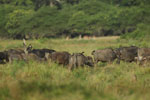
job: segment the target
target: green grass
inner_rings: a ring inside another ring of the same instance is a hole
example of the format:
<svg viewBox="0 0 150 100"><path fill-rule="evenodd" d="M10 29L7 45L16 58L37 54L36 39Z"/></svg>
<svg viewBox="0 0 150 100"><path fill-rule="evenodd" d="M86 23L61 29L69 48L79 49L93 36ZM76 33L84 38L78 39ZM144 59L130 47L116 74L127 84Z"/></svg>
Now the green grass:
<svg viewBox="0 0 150 100"><path fill-rule="evenodd" d="M135 63L122 62L119 64L114 63L110 64L99 63L97 67L93 68L85 68L87 67L77 69L70 71L60 65L50 62L32 62L26 63L22 61L18 62L15 62L11 64L0 65L0 100L150 100L150 67L144 67L140 66ZM35 48L49 48L54 49L58 51L67 51L71 53L74 52L80 52L84 51L86 55L91 55L91 51L97 49L110 48L114 48L122 46L136 45L142 47L144 42L147 47L150 47L149 42L146 43L145 41L139 42L136 40L120 40L115 37L101 37L103 38L98 38L94 40L82 40L74 39L70 40L60 39L55 39L31 40L27 41L27 44L32 43ZM22 48L22 40L0 40L0 49L3 50L10 48Z"/></svg>

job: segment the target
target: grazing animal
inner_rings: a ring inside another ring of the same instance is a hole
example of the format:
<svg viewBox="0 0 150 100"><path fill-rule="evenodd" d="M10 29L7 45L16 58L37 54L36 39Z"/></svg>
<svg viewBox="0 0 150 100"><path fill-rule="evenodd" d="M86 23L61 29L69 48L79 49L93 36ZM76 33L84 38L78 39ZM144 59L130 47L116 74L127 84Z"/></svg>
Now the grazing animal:
<svg viewBox="0 0 150 100"><path fill-rule="evenodd" d="M83 55L84 52L81 53L75 53L71 55L69 60L69 64L68 68L71 70L74 68L80 67L86 65L90 66L91 67L95 66L94 65L94 63L92 57L88 56L84 56L84 53Z"/></svg>
<svg viewBox="0 0 150 100"><path fill-rule="evenodd" d="M10 49L6 51L4 51L7 57L6 58L7 60L6 61L11 63L12 61L17 60L25 60L25 55L24 57L25 54L23 50L19 49Z"/></svg>
<svg viewBox="0 0 150 100"><path fill-rule="evenodd" d="M20 49L19 49L10 49L5 52L12 53L19 53L17 54L21 53L19 54L24 53L24 50Z"/></svg>
<svg viewBox="0 0 150 100"><path fill-rule="evenodd" d="M63 51L65 52L54 52L50 54L50 59L55 62L59 64L66 65L70 64L69 63L70 53Z"/></svg>
<svg viewBox="0 0 150 100"><path fill-rule="evenodd" d="M130 62L135 61L135 57L137 57L137 53L138 47L134 46L129 46L131 47L123 47L115 49L114 51L116 54L119 61L120 63L120 60L127 61L125 62Z"/></svg>
<svg viewBox="0 0 150 100"><path fill-rule="evenodd" d="M6 52L0 52L0 64L4 64L9 61L8 56Z"/></svg>
<svg viewBox="0 0 150 100"><path fill-rule="evenodd" d="M25 50L24 52L25 47L24 49L11 49L4 51L7 56L6 58L7 60L6 61L11 63L12 61L17 60L17 61L20 60L25 60L26 59L25 54Z"/></svg>
<svg viewBox="0 0 150 100"><path fill-rule="evenodd" d="M86 65L91 66L89 67L94 67L94 62L92 57L90 56L84 56L86 57L85 64Z"/></svg>
<svg viewBox="0 0 150 100"><path fill-rule="evenodd" d="M138 51L138 60L143 60L143 58L150 56L150 48L139 48Z"/></svg>
<svg viewBox="0 0 150 100"><path fill-rule="evenodd" d="M138 57L137 55L137 61L141 62L139 63L142 64L145 62L145 63L149 61L150 61L150 48L139 48L137 52Z"/></svg>
<svg viewBox="0 0 150 100"><path fill-rule="evenodd" d="M55 52L55 50L49 49L43 48L45 49L33 49L31 44L29 44L29 46L27 48L28 53L33 53L42 58L44 58L46 53L50 53L50 54L54 52Z"/></svg>
<svg viewBox="0 0 150 100"><path fill-rule="evenodd" d="M117 58L115 52L114 53L113 49L105 48L107 49L97 50L92 51L92 53L91 53L94 57L95 64L96 63L100 62L98 61L105 62L111 62L115 60Z"/></svg>
<svg viewBox="0 0 150 100"><path fill-rule="evenodd" d="M24 46L25 50L24 48L25 58L27 60L33 60L42 61L46 61L48 59L49 53L56 51L54 50L52 50L52 51L48 49L32 49L32 45L30 43L28 47L27 48L26 42L24 39L23 41Z"/></svg>
<svg viewBox="0 0 150 100"><path fill-rule="evenodd" d="M6 51L4 51L7 56L7 58L6 56L7 61L11 63L12 61L17 60L17 61L20 60L26 60L26 51L25 53L26 49L26 44L25 40L23 40L24 50L22 49L10 49Z"/></svg>
<svg viewBox="0 0 150 100"><path fill-rule="evenodd" d="M33 61L31 60L40 61L46 61L48 59L45 57L42 58L33 53L27 53L29 54L25 54L25 61Z"/></svg>
<svg viewBox="0 0 150 100"><path fill-rule="evenodd" d="M19 61L20 60L25 60L26 59L23 53L22 54L16 53L12 53L8 54L9 63L11 63L15 60Z"/></svg>
<svg viewBox="0 0 150 100"><path fill-rule="evenodd" d="M10 63L14 61L15 60L19 61L20 60L29 61L31 60L44 61L48 59L45 57L46 56L45 53L43 53L44 55L43 57L39 56L32 52L31 53L29 47L30 49L30 45L27 47L25 40L23 40L24 50L20 49L10 49L6 51L4 51L6 56L6 58L5 58L7 62L11 62Z"/></svg>

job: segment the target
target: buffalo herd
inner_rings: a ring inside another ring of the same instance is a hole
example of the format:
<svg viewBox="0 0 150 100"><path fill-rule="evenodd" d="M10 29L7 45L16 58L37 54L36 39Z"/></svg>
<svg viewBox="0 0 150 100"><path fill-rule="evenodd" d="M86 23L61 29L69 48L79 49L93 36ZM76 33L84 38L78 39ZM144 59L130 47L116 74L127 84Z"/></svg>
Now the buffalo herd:
<svg viewBox="0 0 150 100"><path fill-rule="evenodd" d="M11 49L3 51L0 52L0 63L3 64L7 63L8 62L10 63L15 60L17 61L19 60L28 61L32 60L41 61L45 61L50 60L53 62L60 64L64 66L68 66L66 67L71 70L82 66L86 66L93 67L99 62L107 62L112 63L115 59L119 65L120 61L131 62L137 62L140 64L144 64L142 63L150 61L150 48L140 48L135 46L121 47L113 49L111 48L107 48L99 50L93 50L91 53L92 56L93 54L93 58L90 56L86 56L85 57L84 52L79 53L75 53L71 54L69 52L63 51L56 51L52 49L42 48L44 49L33 49L32 45L30 43L27 47L25 40L23 40L24 49ZM94 61L93 59L94 57Z"/></svg>

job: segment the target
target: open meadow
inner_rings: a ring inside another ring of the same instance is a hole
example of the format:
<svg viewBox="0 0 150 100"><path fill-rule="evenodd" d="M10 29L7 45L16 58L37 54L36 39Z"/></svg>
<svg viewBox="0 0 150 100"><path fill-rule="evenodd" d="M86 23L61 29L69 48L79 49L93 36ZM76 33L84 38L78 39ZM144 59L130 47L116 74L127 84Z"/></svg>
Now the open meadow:
<svg viewBox="0 0 150 100"><path fill-rule="evenodd" d="M18 62L16 61L10 64L0 64L0 100L150 100L150 67L143 67L138 65L134 62L130 63L121 61L118 65L115 60L112 64L108 63L99 63L96 67L92 68L88 67L80 68L70 71L66 68L61 65L56 64L52 62L41 62L31 61L27 63L20 61ZM134 45L140 47L150 47L150 42L145 41L141 40L139 43L139 40L123 40L118 37L100 37L102 38L88 39L90 40L84 39L79 40L78 38L69 40L63 39L45 39L31 40L27 40L27 44L32 44L34 48L48 48L53 49L57 51L67 51L71 53L75 53L84 51L86 55L91 56L91 52L94 50L108 48L116 48L120 46L129 46ZM22 40L10 40L0 39L0 51L6 50L12 48L23 48Z"/></svg>

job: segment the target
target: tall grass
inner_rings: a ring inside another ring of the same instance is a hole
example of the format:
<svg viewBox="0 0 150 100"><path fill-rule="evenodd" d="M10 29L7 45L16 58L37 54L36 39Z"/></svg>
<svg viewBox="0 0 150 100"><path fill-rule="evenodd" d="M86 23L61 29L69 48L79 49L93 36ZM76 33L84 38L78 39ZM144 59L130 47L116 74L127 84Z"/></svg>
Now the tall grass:
<svg viewBox="0 0 150 100"><path fill-rule="evenodd" d="M74 71L69 71L67 68L52 62L36 62L32 61L27 63L22 61L18 62L14 62L11 64L0 65L0 100L149 100L150 98L150 67L144 67L140 66L133 62L133 63L122 62L119 64L114 63L110 64L99 63L97 67L91 68L86 67L73 70ZM120 45L124 46L128 46L133 44L137 45L141 45L143 43L131 40L129 41L119 40L115 37L108 37L106 38L100 38L93 40L80 40L76 39L70 40L61 39L51 40L46 39L42 40L31 40L26 43L32 43L35 48L49 48L54 49L59 51L78 52L84 51L86 55L91 55L91 50L106 48L110 47L115 48L120 46ZM18 47L21 48L22 41L14 40L5 40L0 42L0 46L2 46L1 50L4 50L8 48ZM148 48L149 46L148 42L147 44Z"/></svg>

